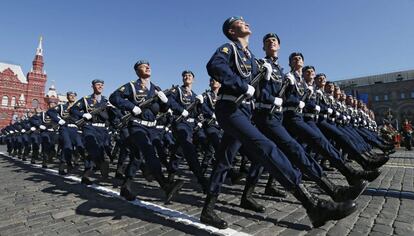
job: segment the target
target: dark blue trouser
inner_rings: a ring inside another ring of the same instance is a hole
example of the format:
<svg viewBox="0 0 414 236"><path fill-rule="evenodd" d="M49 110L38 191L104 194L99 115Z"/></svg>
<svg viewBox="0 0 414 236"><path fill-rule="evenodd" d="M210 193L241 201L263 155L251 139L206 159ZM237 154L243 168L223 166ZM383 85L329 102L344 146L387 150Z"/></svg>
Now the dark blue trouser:
<svg viewBox="0 0 414 236"><path fill-rule="evenodd" d="M218 151L216 154L216 164L211 175L209 191L209 194L218 195L222 185L226 178L226 174L231 167L234 157L242 144L250 160L254 163L259 163L274 177L278 180L280 184L288 190L294 189L301 183L301 172L294 168L288 159L277 147L272 141L267 138L251 123L249 111L239 107L233 102L219 100L216 105L216 110L217 120L224 131L224 135Z"/></svg>
<svg viewBox="0 0 414 236"><path fill-rule="evenodd" d="M57 134L55 131L49 131L45 130L40 134L41 138L42 153L47 156L51 155L52 152L55 151L55 145L58 139Z"/></svg>
<svg viewBox="0 0 414 236"><path fill-rule="evenodd" d="M131 148L130 161L126 169L125 177L129 178L133 178L140 167L141 163L141 158L145 158L145 164L150 170L155 179L160 182L164 178L162 172L160 160L156 156L155 148L152 144L152 141L157 132L154 127L148 127L138 124L134 124L129 127L129 133L128 142Z"/></svg>
<svg viewBox="0 0 414 236"><path fill-rule="evenodd" d="M326 137L328 137L334 140L344 151L350 155L354 156L358 156L361 154L359 150L357 148L350 140L348 136L347 136L333 125L327 122L326 119L320 119L317 125Z"/></svg>
<svg viewBox="0 0 414 236"><path fill-rule="evenodd" d="M88 124L83 127L83 134L85 142L85 147L88 153L85 162L85 169L91 169L95 164L99 164L98 165L104 161L104 155L106 146L109 145L110 140L109 136L108 131L105 127L96 127Z"/></svg>
<svg viewBox="0 0 414 236"><path fill-rule="evenodd" d="M304 173L308 176L316 180L322 177L323 171L321 167L311 156L307 155L301 144L298 143L288 132L282 124L283 118L283 114L277 113L270 116L266 110L262 112L256 112L253 118L254 121L259 130L277 145L288 158L294 166L300 169L302 173Z"/></svg>
<svg viewBox="0 0 414 236"><path fill-rule="evenodd" d="M173 131L174 136L176 139L177 143L182 149L184 157L186 160L191 170L197 178L200 183L201 183L203 177L202 174L202 170L199 162L197 159L196 149L194 145L193 144L193 133L194 125L193 123L185 122L181 122L177 124L176 124Z"/></svg>
<svg viewBox="0 0 414 236"><path fill-rule="evenodd" d="M346 125L338 125L337 128L341 131L346 135L347 135L349 140L357 147L360 153L362 153L366 152L370 150L369 146L361 136L358 134L349 129L348 128Z"/></svg>
<svg viewBox="0 0 414 236"><path fill-rule="evenodd" d="M31 143L32 145L32 149L33 153L32 153L34 158L37 158L39 154L40 144L40 134L38 133L32 133L30 136Z"/></svg>
<svg viewBox="0 0 414 236"><path fill-rule="evenodd" d="M59 131L60 138L62 149L61 162L63 162L70 163L72 159L73 147L76 147L77 150L83 153L85 148L80 134L77 128L75 127L62 126Z"/></svg>
<svg viewBox="0 0 414 236"><path fill-rule="evenodd" d="M303 141L310 145L314 151L329 159L331 164L334 166L344 165L344 162L340 155L339 151L331 144L323 134L322 135L315 125L314 127L309 126L308 124L304 122L302 114L297 113L290 111L284 113L283 125L289 132L293 137L298 137L300 141Z"/></svg>

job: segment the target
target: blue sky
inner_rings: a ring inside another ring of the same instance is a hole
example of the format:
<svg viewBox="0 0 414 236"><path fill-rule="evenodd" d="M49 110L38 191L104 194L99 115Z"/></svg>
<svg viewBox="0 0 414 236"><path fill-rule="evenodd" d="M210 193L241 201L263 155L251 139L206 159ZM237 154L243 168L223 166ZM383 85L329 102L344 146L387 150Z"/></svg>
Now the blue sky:
<svg viewBox="0 0 414 236"><path fill-rule="evenodd" d="M335 80L409 69L414 69L414 0L358 0L338 1L320 0L308 1L302 0L278 1L274 0L264 1L192 1L188 0L174 1L129 1L125 0L113 1L94 0L50 1L42 0L28 1L8 1L2 4L0 48L0 61L12 62L22 66L24 73L29 72L40 34L44 39L45 69L48 75L48 86L51 80L55 80L58 91L64 93L68 90L75 90L80 95L91 94L90 81L96 78L105 80L105 91L107 95L121 85L136 78L132 67L137 59L148 59L152 67L152 81L164 88L181 82L181 70L190 69L196 73L195 92L203 92L208 86L208 77L205 66L215 49L227 41L221 30L223 21L229 16L241 15L250 23L253 33L250 39L250 48L257 57L263 56L261 39L265 33L276 32L281 39L280 64L287 69L287 58L292 51L301 51L304 55L306 64L315 65L317 72L325 72L330 80Z"/></svg>

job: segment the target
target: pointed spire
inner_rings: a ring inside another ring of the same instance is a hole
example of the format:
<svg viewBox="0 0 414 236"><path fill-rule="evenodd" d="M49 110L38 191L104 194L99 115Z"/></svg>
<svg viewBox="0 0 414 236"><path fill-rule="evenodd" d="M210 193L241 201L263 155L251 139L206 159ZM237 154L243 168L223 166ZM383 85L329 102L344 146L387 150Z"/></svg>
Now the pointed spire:
<svg viewBox="0 0 414 236"><path fill-rule="evenodd" d="M36 55L38 55L42 56L43 54L42 43L43 39L42 36L40 36L39 43L38 47L36 51Z"/></svg>

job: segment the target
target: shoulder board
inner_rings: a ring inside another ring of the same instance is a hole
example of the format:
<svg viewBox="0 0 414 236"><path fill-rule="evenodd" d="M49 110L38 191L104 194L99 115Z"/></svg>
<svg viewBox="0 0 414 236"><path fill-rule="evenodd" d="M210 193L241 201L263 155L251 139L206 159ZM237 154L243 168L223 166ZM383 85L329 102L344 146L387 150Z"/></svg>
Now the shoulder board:
<svg viewBox="0 0 414 236"><path fill-rule="evenodd" d="M86 96L83 97L85 98L90 98L90 96L88 95Z"/></svg>

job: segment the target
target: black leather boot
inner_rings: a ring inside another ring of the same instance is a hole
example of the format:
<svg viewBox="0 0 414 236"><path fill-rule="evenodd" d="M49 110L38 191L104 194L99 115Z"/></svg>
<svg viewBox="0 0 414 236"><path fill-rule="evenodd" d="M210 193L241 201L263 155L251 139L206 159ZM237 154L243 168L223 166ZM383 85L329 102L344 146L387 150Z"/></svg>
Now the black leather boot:
<svg viewBox="0 0 414 236"><path fill-rule="evenodd" d="M47 168L47 160L48 154L44 153L43 152L42 159L42 168Z"/></svg>
<svg viewBox="0 0 414 236"><path fill-rule="evenodd" d="M66 175L65 168L65 163L64 162L60 162L58 171L59 175Z"/></svg>
<svg viewBox="0 0 414 236"><path fill-rule="evenodd" d="M344 165L339 165L337 168L341 174L343 174L346 178L349 185L361 185L362 180L367 180L370 182L374 181L381 173L379 170L374 170L370 171L360 170L354 169L350 164L346 163L342 164Z"/></svg>
<svg viewBox="0 0 414 236"><path fill-rule="evenodd" d="M100 169L100 171L102 178L107 179L109 174L109 162L106 160L105 160L101 162L99 167Z"/></svg>
<svg viewBox="0 0 414 236"><path fill-rule="evenodd" d="M262 213L265 212L266 208L258 203L256 201L252 196L253 191L254 193L255 184L253 184L248 181L245 186L243 194L241 200L240 207L245 208L243 209L248 209L253 211Z"/></svg>
<svg viewBox="0 0 414 236"><path fill-rule="evenodd" d="M126 178L124 182L121 187L120 194L120 196L124 197L126 200L130 201L134 201L136 198L136 194L135 196L132 192L132 186L131 188L132 180L131 178Z"/></svg>
<svg viewBox="0 0 414 236"><path fill-rule="evenodd" d="M161 183L160 181L160 185L164 192L166 197L165 200L165 204L168 204L174 196L176 196L184 184L184 181L180 180L177 180L173 182L167 182L167 180L163 179Z"/></svg>
<svg viewBox="0 0 414 236"><path fill-rule="evenodd" d="M274 187L273 182L274 182L274 178L270 176L269 177L268 182L267 182L264 194L270 196L277 197L286 198L287 196L286 192L282 190L280 190Z"/></svg>
<svg viewBox="0 0 414 236"><path fill-rule="evenodd" d="M217 200L217 195L208 194L207 195L203 209L200 218L200 220L202 223L210 225L220 229L224 229L228 227L228 226L227 222L220 218L214 211L215 204Z"/></svg>
<svg viewBox="0 0 414 236"><path fill-rule="evenodd" d="M353 213L356 209L356 203L353 201L348 201L337 203L332 201L324 200L310 194L301 183L292 193L302 204L306 210L308 216L312 224L315 228L322 226L328 221L333 220L339 220Z"/></svg>
<svg viewBox="0 0 414 236"><path fill-rule="evenodd" d="M94 183L90 180L89 176L90 178L90 174L91 176L93 172L92 168L88 168L90 169L85 169L84 173L83 174L81 179L81 183L85 185L91 185Z"/></svg>
<svg viewBox="0 0 414 236"><path fill-rule="evenodd" d="M336 185L329 180L326 176L322 176L319 181L317 181L318 186L319 186L336 202L340 202L344 201L353 200L359 197L367 187L368 183L367 181L361 181L359 184L351 186L340 186Z"/></svg>
<svg viewBox="0 0 414 236"><path fill-rule="evenodd" d="M362 155L354 156L350 155L350 159L351 159L355 161L359 164L360 164L363 169L366 170L374 170L380 167L386 163L389 159L390 158L385 158L375 159L375 160L367 156Z"/></svg>

